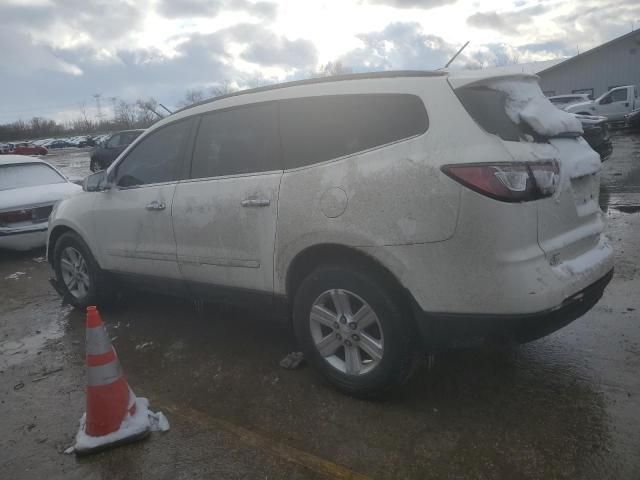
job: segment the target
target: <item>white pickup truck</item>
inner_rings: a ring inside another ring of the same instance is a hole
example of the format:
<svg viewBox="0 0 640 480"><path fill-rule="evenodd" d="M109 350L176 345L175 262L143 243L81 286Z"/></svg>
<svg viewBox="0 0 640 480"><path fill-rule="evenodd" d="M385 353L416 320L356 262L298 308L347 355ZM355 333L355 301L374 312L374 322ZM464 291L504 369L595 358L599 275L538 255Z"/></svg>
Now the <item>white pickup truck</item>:
<svg viewBox="0 0 640 480"><path fill-rule="evenodd" d="M592 101L581 102L572 104L566 107L565 111L572 113L586 115L596 115L606 117L608 121L623 121L625 116L636 108L640 108L640 102L638 98L638 87L634 85L628 85L614 88Z"/></svg>

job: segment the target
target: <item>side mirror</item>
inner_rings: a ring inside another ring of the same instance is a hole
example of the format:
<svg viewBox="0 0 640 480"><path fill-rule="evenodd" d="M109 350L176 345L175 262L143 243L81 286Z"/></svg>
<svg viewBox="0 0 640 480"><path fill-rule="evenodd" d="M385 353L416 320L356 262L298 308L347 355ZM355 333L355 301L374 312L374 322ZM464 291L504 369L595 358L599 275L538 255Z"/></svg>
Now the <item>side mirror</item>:
<svg viewBox="0 0 640 480"><path fill-rule="evenodd" d="M86 177L83 182L83 190L89 192L95 192L108 190L110 186L109 187L107 172L106 170L102 170Z"/></svg>

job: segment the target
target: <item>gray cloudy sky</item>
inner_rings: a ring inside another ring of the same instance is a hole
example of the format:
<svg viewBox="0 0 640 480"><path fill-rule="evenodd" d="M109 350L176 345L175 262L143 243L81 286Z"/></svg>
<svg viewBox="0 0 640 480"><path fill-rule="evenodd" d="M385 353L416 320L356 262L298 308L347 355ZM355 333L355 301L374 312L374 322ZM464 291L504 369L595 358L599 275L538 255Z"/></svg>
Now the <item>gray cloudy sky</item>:
<svg viewBox="0 0 640 480"><path fill-rule="evenodd" d="M356 71L388 69L438 69L467 40L472 41L458 65L492 65L505 55L524 61L542 60L571 55L630 31L632 23L640 27L640 2L636 0L514 0L257 0L0 0L0 79L0 123L37 115L63 120L77 116L82 102L92 114L95 93L101 93L107 114L111 98L128 100L150 96L173 107L188 88L205 88L229 81L240 88L305 76L327 62L339 60Z"/></svg>

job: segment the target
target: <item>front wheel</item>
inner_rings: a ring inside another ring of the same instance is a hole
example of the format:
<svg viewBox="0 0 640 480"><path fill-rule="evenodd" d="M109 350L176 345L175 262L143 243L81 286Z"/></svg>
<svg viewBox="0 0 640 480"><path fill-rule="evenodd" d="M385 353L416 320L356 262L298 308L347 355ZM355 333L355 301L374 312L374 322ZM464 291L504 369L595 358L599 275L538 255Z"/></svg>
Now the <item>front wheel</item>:
<svg viewBox="0 0 640 480"><path fill-rule="evenodd" d="M317 269L302 282L295 296L293 314L295 333L306 358L332 384L344 392L361 397L378 396L405 382L410 374L413 361L412 323L391 287L374 276L359 270L337 266L328 266Z"/></svg>
<svg viewBox="0 0 640 480"><path fill-rule="evenodd" d="M72 232L67 232L60 236L54 247L54 268L58 285L66 301L77 308L83 309L90 305L104 305L110 299L110 289L104 274L99 267L85 242L76 234Z"/></svg>

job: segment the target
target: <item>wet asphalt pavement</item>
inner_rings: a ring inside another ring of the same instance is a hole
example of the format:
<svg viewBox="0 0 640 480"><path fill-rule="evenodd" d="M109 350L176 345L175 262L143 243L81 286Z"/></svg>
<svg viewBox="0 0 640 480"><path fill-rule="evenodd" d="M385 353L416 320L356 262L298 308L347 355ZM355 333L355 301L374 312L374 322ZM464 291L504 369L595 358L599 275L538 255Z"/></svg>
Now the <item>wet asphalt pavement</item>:
<svg viewBox="0 0 640 480"><path fill-rule="evenodd" d="M495 350L489 348L439 354L429 369L426 364L393 398L382 402L357 401L332 390L307 367L288 372L277 365L295 347L287 325L260 312L143 295L128 295L123 304L102 314L132 388L140 396L148 397L154 410L163 410L171 423L171 432L153 434L149 440L82 459L60 453L72 442L84 404L84 317L69 307L63 307L47 281L50 272L41 250L22 254L0 251L0 478L15 479L185 479L208 478L234 479L297 478L519 479L639 479L640 470L640 134L616 135L613 157L604 163L602 203L609 219L608 232L616 249L616 273L602 300L590 313L549 337L524 346ZM47 156L75 181L87 174L88 153L77 151Z"/></svg>

